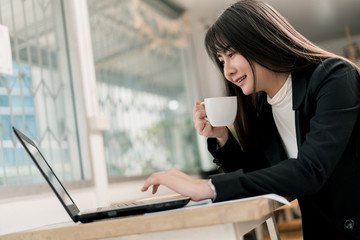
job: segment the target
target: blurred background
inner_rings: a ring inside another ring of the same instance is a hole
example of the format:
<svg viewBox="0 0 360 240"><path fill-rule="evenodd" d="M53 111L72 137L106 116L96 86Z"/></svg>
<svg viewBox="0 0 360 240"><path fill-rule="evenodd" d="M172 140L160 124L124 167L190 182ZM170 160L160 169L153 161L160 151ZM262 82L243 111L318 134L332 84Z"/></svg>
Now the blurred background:
<svg viewBox="0 0 360 240"><path fill-rule="evenodd" d="M76 203L83 209L149 195L140 192L141 184L150 173L175 167L198 177L215 172L211 157L207 152L205 139L197 135L192 123L192 108L196 100L224 95L224 88L221 78L205 52L203 41L206 30L223 10L236 1L230 0L60 0L0 0L0 24L8 29L11 48L11 58L12 72L0 72L0 213L0 235L53 223L70 220L16 139L11 130L12 124L31 137L38 145L59 177L69 189ZM266 0L276 9L304 36L325 49L348 58L360 65L360 2L356 0L322 0L310 1ZM169 193L169 189L162 189L162 193ZM15 213L17 218L10 217Z"/></svg>

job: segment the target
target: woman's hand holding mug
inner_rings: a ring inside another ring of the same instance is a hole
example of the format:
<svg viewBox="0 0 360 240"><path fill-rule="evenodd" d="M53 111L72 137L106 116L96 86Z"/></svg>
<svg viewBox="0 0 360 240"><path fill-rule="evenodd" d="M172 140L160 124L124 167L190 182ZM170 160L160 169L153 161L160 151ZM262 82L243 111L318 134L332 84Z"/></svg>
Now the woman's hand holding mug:
<svg viewBox="0 0 360 240"><path fill-rule="evenodd" d="M222 147L226 142L228 138L228 131L226 126L232 125L235 119L237 111L237 106L236 97L222 97L218 98L206 98L204 102L196 101L195 106L193 110L193 121L196 129L200 135L209 138L216 138L220 147Z"/></svg>

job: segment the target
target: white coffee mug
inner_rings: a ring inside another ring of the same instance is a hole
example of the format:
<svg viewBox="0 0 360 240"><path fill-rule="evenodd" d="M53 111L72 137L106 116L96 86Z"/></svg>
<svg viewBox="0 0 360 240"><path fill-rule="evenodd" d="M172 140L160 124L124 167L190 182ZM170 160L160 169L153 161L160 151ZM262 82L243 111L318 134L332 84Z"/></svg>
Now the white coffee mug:
<svg viewBox="0 0 360 240"><path fill-rule="evenodd" d="M205 98L204 100L201 104L205 105L205 109L207 117L204 119L208 120L213 127L229 126L233 124L235 120L237 112L237 97L235 96L229 96L227 97L223 97Z"/></svg>

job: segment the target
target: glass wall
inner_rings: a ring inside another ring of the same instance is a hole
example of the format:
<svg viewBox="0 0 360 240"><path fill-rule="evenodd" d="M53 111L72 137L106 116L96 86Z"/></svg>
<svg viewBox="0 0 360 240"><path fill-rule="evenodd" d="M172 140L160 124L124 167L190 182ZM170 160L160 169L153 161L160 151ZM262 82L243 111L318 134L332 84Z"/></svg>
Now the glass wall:
<svg viewBox="0 0 360 240"><path fill-rule="evenodd" d="M0 187L42 183L42 179L34 165L28 157L13 133L11 127L13 125L33 139L38 145L54 170L62 180L71 181L84 179L84 175L77 136L75 115L66 47L62 11L61 1L44 0L40 1L28 0L0 0L0 24L8 27L9 31L13 64L13 74L0 74Z"/></svg>
<svg viewBox="0 0 360 240"><path fill-rule="evenodd" d="M196 136L192 121L192 104L188 83L192 81L189 69L189 57L188 28L181 9L163 0L124 0L120 1L106 0L88 0L88 5L97 83L100 109L101 113L110 119L110 130L104 132L104 141L109 177L144 175L151 172L175 167L184 170L196 170L199 166L199 157Z"/></svg>

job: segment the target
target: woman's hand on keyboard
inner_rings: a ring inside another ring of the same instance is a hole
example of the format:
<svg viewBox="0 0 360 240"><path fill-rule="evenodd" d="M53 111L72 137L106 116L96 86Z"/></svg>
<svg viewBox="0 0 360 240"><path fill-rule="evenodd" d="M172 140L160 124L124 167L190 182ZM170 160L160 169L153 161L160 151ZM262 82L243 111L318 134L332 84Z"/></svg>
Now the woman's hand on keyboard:
<svg viewBox="0 0 360 240"><path fill-rule="evenodd" d="M160 185L165 186L178 193L184 196L190 197L192 200L197 201L205 199L209 199L214 197L214 193L212 189L208 186L208 180L194 178L182 172L177 169L171 169L167 171L158 172L151 175L145 182L141 190L144 192L148 190L152 185L153 187L152 193L155 194L157 191Z"/></svg>

